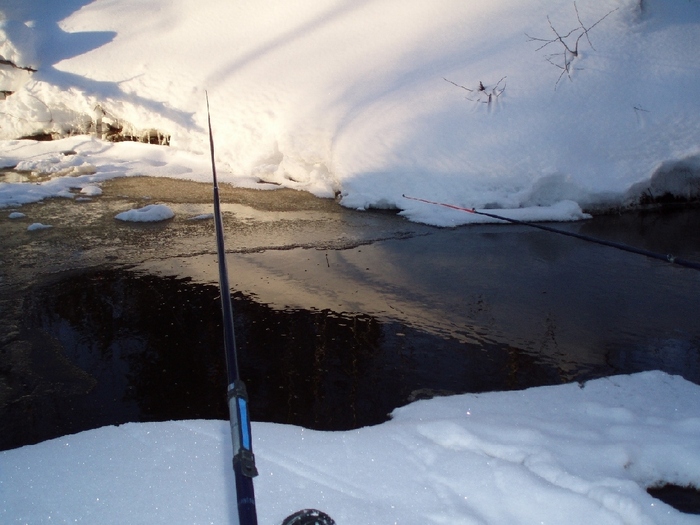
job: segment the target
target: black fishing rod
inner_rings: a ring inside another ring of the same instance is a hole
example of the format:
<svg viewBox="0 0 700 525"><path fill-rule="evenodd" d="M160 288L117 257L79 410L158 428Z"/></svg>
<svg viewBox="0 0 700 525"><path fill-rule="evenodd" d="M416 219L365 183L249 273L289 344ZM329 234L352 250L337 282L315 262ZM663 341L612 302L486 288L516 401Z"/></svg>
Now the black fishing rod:
<svg viewBox="0 0 700 525"><path fill-rule="evenodd" d="M480 211L473 208L467 208L449 204L408 196L404 194L404 198L429 204L436 205L459 211L480 215L515 224L527 226L550 232L568 236L629 252L641 255L685 267L700 270L700 263L676 257L672 255L665 255L619 243L555 228L548 226L531 222L518 220L505 217L491 213Z"/></svg>
<svg viewBox="0 0 700 525"><path fill-rule="evenodd" d="M253 478L258 475L252 448L252 441L247 392L238 370L237 353L233 320L233 313L225 254L223 224L220 207L219 190L215 164L215 155L208 96L205 91L213 183L214 218L216 235L220 291L224 338L224 345L228 384L227 395L233 452L233 467L237 498L238 516L237 525L257 525L257 514L254 491ZM334 521L326 514L315 509L303 509L287 517L281 525L335 525Z"/></svg>
<svg viewBox="0 0 700 525"><path fill-rule="evenodd" d="M224 345L228 384L227 395L233 452L233 468L237 495L238 525L257 525L257 515L254 492L253 479L258 474L252 449L251 429L246 388L239 375L233 319L233 314L225 255L223 225L220 207L219 192L215 163L214 143L209 108L208 93L206 99L213 182L214 217L217 246L220 292L224 337Z"/></svg>

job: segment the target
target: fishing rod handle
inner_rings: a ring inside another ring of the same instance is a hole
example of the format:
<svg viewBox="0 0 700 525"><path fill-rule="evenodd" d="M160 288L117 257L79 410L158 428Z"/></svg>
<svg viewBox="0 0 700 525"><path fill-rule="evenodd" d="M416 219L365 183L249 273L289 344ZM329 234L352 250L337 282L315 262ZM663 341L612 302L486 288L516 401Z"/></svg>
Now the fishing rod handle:
<svg viewBox="0 0 700 525"><path fill-rule="evenodd" d="M228 400L232 442L233 446L233 458L234 470L236 470L236 465L239 464L242 474L247 477L252 478L258 475L254 455L252 449L251 426L248 407L248 399L245 384L240 379L230 384L228 388Z"/></svg>

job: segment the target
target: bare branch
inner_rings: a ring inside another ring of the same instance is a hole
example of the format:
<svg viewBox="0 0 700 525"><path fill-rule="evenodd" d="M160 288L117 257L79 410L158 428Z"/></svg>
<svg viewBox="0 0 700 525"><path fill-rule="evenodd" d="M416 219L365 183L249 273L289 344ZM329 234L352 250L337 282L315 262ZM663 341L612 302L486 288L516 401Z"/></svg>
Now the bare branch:
<svg viewBox="0 0 700 525"><path fill-rule="evenodd" d="M460 85L444 77L443 76L443 80L447 81L448 83L452 84L457 87L461 88L470 92L473 92L474 90L468 88L462 85Z"/></svg>
<svg viewBox="0 0 700 525"><path fill-rule="evenodd" d="M578 30L578 28L574 28L565 35L560 35L556 30L553 25L548 15L547 18L550 27L557 37L553 42L560 42L565 48L568 51L575 56L577 55L577 50L571 50L568 45L565 39L569 37Z"/></svg>
<svg viewBox="0 0 700 525"><path fill-rule="evenodd" d="M504 76L492 87L487 86L481 81L479 81L478 86L474 89L467 88L467 87L456 83L444 77L442 79L455 86L473 93L478 93L474 98L466 97L469 101L490 105L494 99L496 99L502 95L506 88L504 80L508 77Z"/></svg>
<svg viewBox="0 0 700 525"><path fill-rule="evenodd" d="M592 49L595 50L589 35L590 31L604 20L611 14L619 9L619 7L608 12L589 27L586 27L581 18L576 2L573 2L575 12L578 25L566 34L560 33L554 26L548 14L547 21L551 30L555 36L554 38L548 38L534 37L526 33L528 41L543 42L535 51L540 51L551 44L558 45L564 49L559 53L553 53L545 55L545 59L553 65L562 71L555 84L555 89L562 77L566 74L571 81L571 74L573 61L579 56L579 43L584 36Z"/></svg>
<svg viewBox="0 0 700 525"><path fill-rule="evenodd" d="M591 26L590 27L586 29L586 31L590 31L592 29L604 20L610 15L620 9L619 7L610 11L600 19Z"/></svg>
<svg viewBox="0 0 700 525"><path fill-rule="evenodd" d="M36 72L37 70L33 68L25 66L19 66L17 65L13 62L9 60L4 59L0 59L0 65L6 65L12 67L12 68L26 71L31 72Z"/></svg>
<svg viewBox="0 0 700 525"><path fill-rule="evenodd" d="M577 19L581 28L583 28L583 32L582 35L585 35L588 42L591 48L595 50L595 49L588 35L588 31L585 27L580 17L580 16L576 2L574 2L574 7L576 14ZM581 36L577 39L577 47L578 45L578 40L580 40Z"/></svg>

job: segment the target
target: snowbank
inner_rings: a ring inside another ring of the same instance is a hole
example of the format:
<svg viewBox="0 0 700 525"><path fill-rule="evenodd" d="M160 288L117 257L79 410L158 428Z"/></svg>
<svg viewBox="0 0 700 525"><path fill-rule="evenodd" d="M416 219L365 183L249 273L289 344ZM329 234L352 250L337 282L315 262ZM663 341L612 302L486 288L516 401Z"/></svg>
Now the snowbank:
<svg viewBox="0 0 700 525"><path fill-rule="evenodd" d="M260 475L255 481L259 523L279 523L283 517L306 506L326 510L340 524L538 524L543 523L592 524L697 524L697 516L685 515L646 494L646 487L666 482L700 486L700 386L657 371L553 387L545 387L516 392L464 395L420 401L394 411L392 420L379 426L344 432L320 432L275 424L253 423L254 446ZM179 421L106 427L0 453L0 520L4 523L51 523L98 522L104 524L228 523L235 506L228 422L218 421Z"/></svg>
<svg viewBox="0 0 700 525"><path fill-rule="evenodd" d="M221 180L239 185L267 183L309 191L323 197L338 196L346 207L400 208L408 219L439 225L462 224L476 218L401 198L403 193L471 208L538 209L539 219L570 220L582 217L581 209L593 211L671 195L698 199L700 85L697 81L700 40L700 3L695 0L604 0L573 3L569 0L500 0L489 3L406 0L288 2L283 0L211 1L195 7L185 0L124 1L82 0L66 3L34 3L12 0L2 5L0 53L11 65L0 66L0 90L14 92L1 102L0 138L11 139L35 133L117 133L136 137L156 130L169 138L170 150L161 154L167 164L195 172L179 155L207 153L204 89L209 90ZM114 167L76 158L70 174L94 168L99 176L125 174ZM17 143L5 142L0 145L4 166L33 159L17 154ZM568 53L554 35L574 30L569 46L579 37L576 57ZM581 208L573 213L555 206L566 200ZM20 188L0 190L2 202ZM16 194L13 202L28 202Z"/></svg>

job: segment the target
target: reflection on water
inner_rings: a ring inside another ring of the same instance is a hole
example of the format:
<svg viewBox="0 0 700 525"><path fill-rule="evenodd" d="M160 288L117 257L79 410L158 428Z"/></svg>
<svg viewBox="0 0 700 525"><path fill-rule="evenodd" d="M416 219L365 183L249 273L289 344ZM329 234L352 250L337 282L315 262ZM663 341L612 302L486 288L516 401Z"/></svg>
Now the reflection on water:
<svg viewBox="0 0 700 525"><path fill-rule="evenodd" d="M248 385L253 419L331 430L355 428L385 421L390 410L416 399L443 394L516 389L654 369L675 373L700 385L700 273L574 239L516 227L486 226L426 232L412 237L389 237L382 242L349 244L344 248L271 249L232 254L231 275L241 375ZM15 293L0 280L0 450L109 424L194 418L227 418L225 399L226 384L214 254L158 257L131 269L115 268L58 273ZM632 219L611 217L560 227L700 260L697 213Z"/></svg>
<svg viewBox="0 0 700 525"><path fill-rule="evenodd" d="M24 303L22 338L32 350L10 356L9 377L16 376L14 397L0 411L3 430L0 448L9 448L104 425L128 422L199 418L227 418L225 399L226 382L217 287L195 283L185 279L153 276L123 269L108 269L58 277L34 290ZM654 368L699 376L698 342L663 340L642 353L634 346L602 349L608 364L596 368L567 358L555 363L551 355L566 350L557 348L556 321L549 317L544 336L536 345L499 343L465 325L455 337L440 335L399 322L361 314L312 309L274 309L238 292L233 297L241 373L249 388L253 420L289 423L316 429L339 430L384 422L392 409L415 399L442 394L514 389ZM467 306L476 315L486 304L477 300Z"/></svg>
<svg viewBox="0 0 700 525"><path fill-rule="evenodd" d="M0 412L3 429L0 448L9 448L99 426L126 422L197 418L227 418L225 399L226 379L222 346L218 292L215 286L191 284L187 279L162 278L120 270L102 270L57 279L37 289L25 302L23 333L34 349L15 358L15 374L32 368L31 379ZM515 348L481 341L467 344L456 339L438 337L396 322L381 322L369 315L340 313L327 310L275 310L240 294L233 295L241 374L248 386L254 420L296 424L310 428L332 430L356 428L385 421L392 409L411 400L443 393L521 388L530 385L562 382L557 371Z"/></svg>

